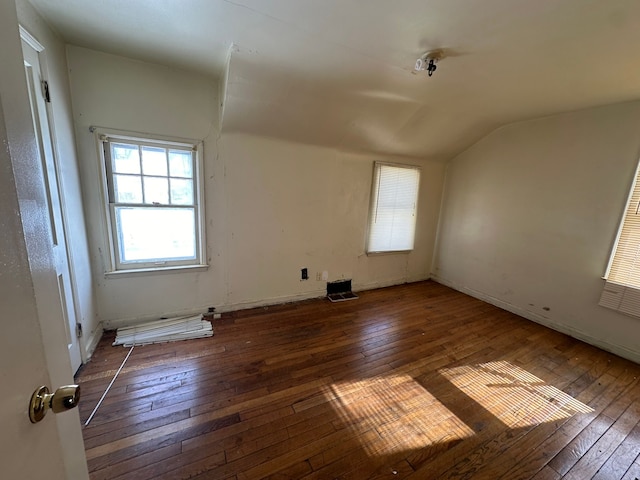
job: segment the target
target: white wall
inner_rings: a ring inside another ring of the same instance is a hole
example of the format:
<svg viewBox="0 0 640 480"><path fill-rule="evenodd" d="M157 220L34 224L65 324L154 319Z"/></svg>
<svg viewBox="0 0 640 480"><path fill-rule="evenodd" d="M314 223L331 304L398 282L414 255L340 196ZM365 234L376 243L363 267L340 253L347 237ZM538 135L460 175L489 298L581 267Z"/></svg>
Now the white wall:
<svg viewBox="0 0 640 480"><path fill-rule="evenodd" d="M358 154L243 135L225 135L220 145L220 156L227 174L227 255L228 263L229 304L250 304L266 299L287 299L293 296L320 296L326 293L326 283L316 280L317 272L328 271L330 281L344 278L353 280L353 289L360 290L424 279L428 278L439 210L444 167L440 163L393 158L383 160L420 165L422 169L415 251L408 254L367 256L364 251L374 161L381 157ZM300 268L309 268L310 280L300 282Z"/></svg>
<svg viewBox="0 0 640 480"><path fill-rule="evenodd" d="M448 167L433 277L437 280L529 318L640 362L640 320L598 306L604 272L640 153L640 102L606 106L508 125L497 130L454 159Z"/></svg>
<svg viewBox="0 0 640 480"><path fill-rule="evenodd" d="M75 143L65 46L59 37L53 33L29 3L20 0L17 4L20 24L45 47L47 77L51 96L51 112L54 126L52 130L54 147L59 167L58 175L61 186L61 197L64 214L67 239L69 251L71 273L74 280L77 320L82 324L84 335L82 341L83 361L89 357L101 335L102 331L98 320L92 285L92 277L83 206Z"/></svg>
<svg viewBox="0 0 640 480"><path fill-rule="evenodd" d="M206 198L208 257L220 258L224 235L223 229L211 227L220 225L223 201L222 171L215 161L217 149L217 84L205 77L162 66L148 64L73 46L67 46L74 117L83 186L92 264L94 273L93 281L100 319L107 328L112 327L111 321L155 318L160 315L187 312L209 305L220 305L225 299L222 264L218 262L206 272L182 273L167 273L155 275L104 276L108 263L108 238L104 221L104 207L102 202L100 164L95 136L88 128L96 126L142 133L205 140L205 189L208 193Z"/></svg>
<svg viewBox="0 0 640 480"><path fill-rule="evenodd" d="M327 286L316 280L316 272L327 270L331 279L352 278L356 290L429 278L429 274L439 208L444 167L441 163L353 154L335 150L243 135L227 134L220 136L218 130L218 85L210 79L190 73L71 46L68 50L72 94L91 245L91 252L100 318L110 327L160 315L202 310L210 305L221 310L273 303L322 295ZM106 232L103 227L97 152L94 136L88 131L91 125L148 133L205 140L205 183L209 269L204 272L174 273L105 277ZM378 159L419 164L423 168L416 249L410 254L365 256L364 247L373 162ZM300 282L300 268L309 268L311 280Z"/></svg>

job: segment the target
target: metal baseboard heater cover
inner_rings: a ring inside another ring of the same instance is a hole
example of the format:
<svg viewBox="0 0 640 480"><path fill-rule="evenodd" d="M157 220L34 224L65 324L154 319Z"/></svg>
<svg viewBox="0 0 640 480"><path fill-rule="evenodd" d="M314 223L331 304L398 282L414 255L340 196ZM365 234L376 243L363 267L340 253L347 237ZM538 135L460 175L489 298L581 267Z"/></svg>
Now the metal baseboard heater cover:
<svg viewBox="0 0 640 480"><path fill-rule="evenodd" d="M352 292L351 278L347 280L340 280L332 282L327 282L327 298L332 302L338 302L350 300L354 300L358 298L358 296Z"/></svg>
<svg viewBox="0 0 640 480"><path fill-rule="evenodd" d="M130 327L125 327L117 329L116 338L113 345L124 345L126 348L134 345L144 345L190 339L209 337L213 335L213 329L210 321L204 320L203 315L190 316L162 319Z"/></svg>

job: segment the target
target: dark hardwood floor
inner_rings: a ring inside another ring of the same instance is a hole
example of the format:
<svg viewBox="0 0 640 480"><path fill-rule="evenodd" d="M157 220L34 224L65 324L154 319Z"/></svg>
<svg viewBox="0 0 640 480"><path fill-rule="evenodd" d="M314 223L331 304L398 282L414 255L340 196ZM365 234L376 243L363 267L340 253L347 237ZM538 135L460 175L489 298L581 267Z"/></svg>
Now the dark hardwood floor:
<svg viewBox="0 0 640 480"><path fill-rule="evenodd" d="M335 479L613 479L636 480L640 477L640 366L430 281L361 293L358 300L333 304L323 299L232 313L214 321L214 338L136 347L93 420L83 431L91 479ZM82 388L81 417L86 421L129 349L110 346L114 333L106 333L90 362L76 376Z"/></svg>

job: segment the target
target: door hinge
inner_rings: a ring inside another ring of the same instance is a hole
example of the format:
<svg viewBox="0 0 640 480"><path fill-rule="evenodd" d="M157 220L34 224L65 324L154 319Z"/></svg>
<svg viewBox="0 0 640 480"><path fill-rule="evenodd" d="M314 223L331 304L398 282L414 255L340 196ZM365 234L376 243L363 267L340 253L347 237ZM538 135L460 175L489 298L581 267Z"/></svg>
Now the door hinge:
<svg viewBox="0 0 640 480"><path fill-rule="evenodd" d="M43 94L44 98L47 103L51 103L50 94L49 88L48 81L44 80L41 82L42 86Z"/></svg>
<svg viewBox="0 0 640 480"><path fill-rule="evenodd" d="M82 324L80 323L76 323L76 336L77 338L81 338L83 334Z"/></svg>

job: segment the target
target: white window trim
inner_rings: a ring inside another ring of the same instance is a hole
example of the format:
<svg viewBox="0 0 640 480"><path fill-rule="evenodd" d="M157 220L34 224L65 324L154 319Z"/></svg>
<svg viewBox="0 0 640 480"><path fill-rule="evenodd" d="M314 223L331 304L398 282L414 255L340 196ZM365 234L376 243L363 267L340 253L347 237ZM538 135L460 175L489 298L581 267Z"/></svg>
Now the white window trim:
<svg viewBox="0 0 640 480"><path fill-rule="evenodd" d="M421 176L421 167L415 165L376 161L373 166L373 171L371 185L371 189L369 205L369 216L367 220L366 238L365 251L367 256L372 256L396 254L410 254L415 248L415 235L417 230L418 206L420 194ZM378 188L376 184L376 173L381 166L386 166L409 169L417 171L418 175L418 189L416 193L416 198L414 230L414 236L412 244L412 248L408 249L388 250L371 250L370 242L371 238L371 230L373 222L373 216L375 215L374 208L377 203L376 195Z"/></svg>
<svg viewBox="0 0 640 480"><path fill-rule="evenodd" d="M104 227L104 237L108 246L108 258L105 262L105 276L115 278L130 274L137 275L203 270L208 268L206 261L206 225L204 189L203 152L203 141L183 138L157 135L97 127L89 127L95 137L99 162L101 199L102 203L102 223ZM176 263L165 265L158 265L128 266L124 268L118 265L116 249L118 248L115 239L116 232L109 199L108 175L110 175L104 152L104 144L106 140L130 141L152 145L176 146L193 148L196 153L196 159L194 163L194 184L197 185L196 200L196 260L192 262Z"/></svg>

